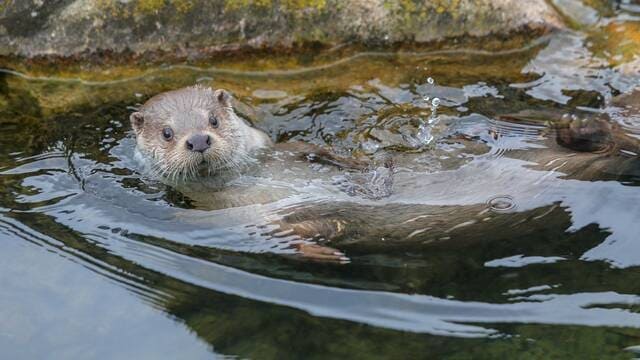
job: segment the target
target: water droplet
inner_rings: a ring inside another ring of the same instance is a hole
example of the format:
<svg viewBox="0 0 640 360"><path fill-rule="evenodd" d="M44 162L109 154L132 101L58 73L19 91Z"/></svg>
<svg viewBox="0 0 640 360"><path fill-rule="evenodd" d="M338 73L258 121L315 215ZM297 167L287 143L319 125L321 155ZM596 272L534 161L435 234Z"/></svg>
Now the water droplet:
<svg viewBox="0 0 640 360"><path fill-rule="evenodd" d="M424 97L424 101L427 102L431 101L430 100L430 98L431 97L428 96Z"/></svg>
<svg viewBox="0 0 640 360"><path fill-rule="evenodd" d="M441 100L439 98L435 97L432 101L431 103L434 108L437 108L440 104Z"/></svg>
<svg viewBox="0 0 640 360"><path fill-rule="evenodd" d="M380 145L375 142L371 140L364 141L366 142L361 143L361 147L364 152L368 154L372 154L376 152L380 147Z"/></svg>
<svg viewBox="0 0 640 360"><path fill-rule="evenodd" d="M514 200L511 196L507 195L498 195L488 200L487 203L491 210L497 212L506 212L511 210L516 207Z"/></svg>
<svg viewBox="0 0 640 360"><path fill-rule="evenodd" d="M434 85L434 79L432 77L428 77L427 79L427 83L432 85L433 83Z"/></svg>

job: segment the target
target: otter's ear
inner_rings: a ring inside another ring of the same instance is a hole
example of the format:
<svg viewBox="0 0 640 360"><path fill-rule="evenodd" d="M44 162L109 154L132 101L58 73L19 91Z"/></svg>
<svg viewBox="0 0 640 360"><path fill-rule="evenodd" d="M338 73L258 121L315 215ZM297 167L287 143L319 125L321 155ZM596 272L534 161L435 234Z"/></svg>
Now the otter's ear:
<svg viewBox="0 0 640 360"><path fill-rule="evenodd" d="M130 119L131 125L135 132L137 133L141 132L143 127L144 121L144 117L142 113L140 112L135 112L130 115Z"/></svg>
<svg viewBox="0 0 640 360"><path fill-rule="evenodd" d="M222 106L229 107L231 106L231 95L226 90L222 89L219 89L214 91L214 97Z"/></svg>

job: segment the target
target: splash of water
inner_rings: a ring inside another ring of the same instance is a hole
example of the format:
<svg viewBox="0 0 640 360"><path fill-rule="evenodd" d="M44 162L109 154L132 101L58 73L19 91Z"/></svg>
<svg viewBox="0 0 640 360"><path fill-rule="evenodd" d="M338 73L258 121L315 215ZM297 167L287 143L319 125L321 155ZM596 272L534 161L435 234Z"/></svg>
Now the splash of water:
<svg viewBox="0 0 640 360"><path fill-rule="evenodd" d="M432 132L432 126L436 123L438 119L437 114L437 110L440 105L441 101L438 97L430 98L429 96L425 96L423 99L427 105L431 112L429 116L426 121L422 120L417 132L416 137L419 143L419 146L425 146L430 144L434 139ZM426 81L431 87L435 86L435 81L432 77L428 77Z"/></svg>

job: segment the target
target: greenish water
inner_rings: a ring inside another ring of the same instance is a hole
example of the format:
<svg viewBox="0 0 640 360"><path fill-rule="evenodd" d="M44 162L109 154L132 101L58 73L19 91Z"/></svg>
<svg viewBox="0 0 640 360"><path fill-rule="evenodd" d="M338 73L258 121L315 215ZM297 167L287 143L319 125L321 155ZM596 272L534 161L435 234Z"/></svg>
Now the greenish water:
<svg viewBox="0 0 640 360"><path fill-rule="evenodd" d="M628 4L620 8L603 6L575 20L575 28L506 51L450 50L404 52L364 52L347 48L289 57L222 59L206 63L139 66L44 66L6 61L0 80L0 356L7 359L48 358L204 358L228 356L242 358L634 358L634 347L640 346L640 224L640 159L629 152L610 155L579 154L557 146L544 118L525 123L500 121L498 116L530 109L555 115L604 113L630 137L640 138L640 109L617 107L610 101L640 84L640 8ZM296 194L258 207L211 204L208 196L194 197L145 177L132 159L134 141L127 114L155 93L196 83L229 89L239 101L238 111L280 142L303 140L356 156L393 155L398 165L392 196L375 201L351 197L337 190L324 167L313 167L317 179L292 166L284 182L269 178L257 179L267 192L295 188ZM352 262L343 265L305 261L292 255L291 245L300 239L278 233L280 221L340 223L343 233L328 244L345 252ZM490 209L496 197L507 202L507 210ZM442 100L435 114L423 98ZM420 125L434 140L420 142Z"/></svg>

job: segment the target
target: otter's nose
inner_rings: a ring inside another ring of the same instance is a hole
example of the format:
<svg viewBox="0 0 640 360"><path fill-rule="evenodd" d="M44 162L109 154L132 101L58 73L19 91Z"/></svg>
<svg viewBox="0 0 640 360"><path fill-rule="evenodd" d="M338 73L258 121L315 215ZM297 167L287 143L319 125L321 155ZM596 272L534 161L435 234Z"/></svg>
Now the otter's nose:
<svg viewBox="0 0 640 360"><path fill-rule="evenodd" d="M203 134L197 134L192 136L186 141L186 145L188 150L202 153L208 149L211 145L211 139L209 135Z"/></svg>

